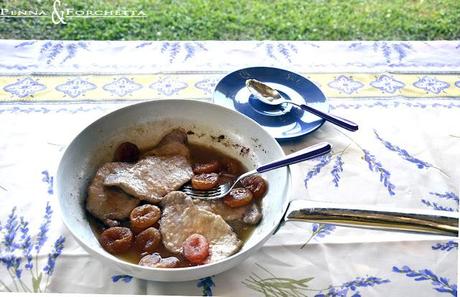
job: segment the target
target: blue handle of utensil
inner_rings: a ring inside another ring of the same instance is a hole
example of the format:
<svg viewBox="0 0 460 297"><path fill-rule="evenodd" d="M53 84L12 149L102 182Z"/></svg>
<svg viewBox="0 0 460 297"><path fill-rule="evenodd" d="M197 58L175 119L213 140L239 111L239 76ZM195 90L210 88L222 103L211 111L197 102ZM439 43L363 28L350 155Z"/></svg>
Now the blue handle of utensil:
<svg viewBox="0 0 460 297"><path fill-rule="evenodd" d="M264 165L257 168L257 172L261 173L293 164L307 160L329 153L331 150L331 144L324 142L317 144L301 150L295 153L289 155L283 158Z"/></svg>
<svg viewBox="0 0 460 297"><path fill-rule="evenodd" d="M353 122L328 113L325 113L309 106L304 104L300 105L299 105L302 109L313 114L330 122L341 127L350 131L356 131L358 130L358 126L357 124Z"/></svg>

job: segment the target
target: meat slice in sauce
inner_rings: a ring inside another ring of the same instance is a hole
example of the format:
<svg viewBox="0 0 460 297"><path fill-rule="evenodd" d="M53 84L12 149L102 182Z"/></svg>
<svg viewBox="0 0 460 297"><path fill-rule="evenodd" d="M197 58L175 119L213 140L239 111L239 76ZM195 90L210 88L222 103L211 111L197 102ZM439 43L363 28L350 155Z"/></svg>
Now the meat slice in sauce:
<svg viewBox="0 0 460 297"><path fill-rule="evenodd" d="M184 157L188 159L190 158L190 152L187 146L188 141L186 133L184 129L175 129L163 137L161 141L157 144L155 148L145 153L144 156L168 156L179 155Z"/></svg>
<svg viewBox="0 0 460 297"><path fill-rule="evenodd" d="M192 199L182 192L174 191L165 196L161 202L164 209L160 223L160 230L164 246L170 251L174 253L181 253L184 241L192 234L200 234L204 236L209 243L210 255L205 263L212 263L225 258L237 252L242 247L242 241L238 239L236 234L228 224L218 215L198 207L193 203Z"/></svg>
<svg viewBox="0 0 460 297"><path fill-rule="evenodd" d="M254 225L258 224L262 216L260 209L254 202L248 205L235 208L230 207L225 204L222 200L216 200L212 201L208 200L193 199L194 204L201 209L209 211L217 215L219 215L227 222L233 222L237 221L245 223L245 224Z"/></svg>
<svg viewBox="0 0 460 297"><path fill-rule="evenodd" d="M125 163L117 162L105 163L101 168L99 168L88 189L88 197L86 201L86 209L95 217L107 224L111 220L123 220L128 218L131 212L140 202L140 201L117 188L113 187L107 187L103 184L106 177L111 174L115 174L120 171L128 169L132 165Z"/></svg>
<svg viewBox="0 0 460 297"><path fill-rule="evenodd" d="M164 195L170 192L178 189L184 184L189 181L193 174L191 166L186 158L179 155L164 157L150 156L143 159L130 167L116 172L107 176L104 181L104 185L109 186L115 186L119 187L127 193L141 200L147 201L153 204L159 203Z"/></svg>

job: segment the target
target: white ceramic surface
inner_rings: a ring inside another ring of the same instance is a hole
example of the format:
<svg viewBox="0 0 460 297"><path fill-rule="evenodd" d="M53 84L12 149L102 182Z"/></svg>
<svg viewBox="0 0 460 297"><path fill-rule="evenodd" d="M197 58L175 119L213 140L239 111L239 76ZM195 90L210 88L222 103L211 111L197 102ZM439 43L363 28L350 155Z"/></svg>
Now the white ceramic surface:
<svg viewBox="0 0 460 297"><path fill-rule="evenodd" d="M101 118L89 126L78 135L67 148L60 163L57 175L57 189L63 221L82 247L97 259L111 266L120 272L144 279L159 281L186 281L217 274L233 267L257 251L270 236L282 218L287 203L290 184L290 173L288 168L283 168L264 174L269 184L269 190L263 201L263 219L238 253L217 263L188 268L164 269L147 268L125 262L103 250L93 233L88 222L84 208L87 187L96 170L101 164L110 160L113 152L119 143L126 141L134 142L142 148L155 145L161 137L175 127L181 127L195 133L189 135L189 141L214 147L240 160L250 169L258 165L283 157L284 153L275 139L256 123L242 114L213 104L187 100L160 100L136 104L120 109ZM217 137L224 134L224 139Z"/></svg>

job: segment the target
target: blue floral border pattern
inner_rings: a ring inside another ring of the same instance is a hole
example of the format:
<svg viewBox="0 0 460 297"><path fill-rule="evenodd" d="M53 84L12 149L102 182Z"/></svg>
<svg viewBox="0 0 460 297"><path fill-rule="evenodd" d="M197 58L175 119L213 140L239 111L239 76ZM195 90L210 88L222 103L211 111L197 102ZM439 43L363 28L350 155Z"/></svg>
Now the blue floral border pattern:
<svg viewBox="0 0 460 297"><path fill-rule="evenodd" d="M57 86L56 89L57 90L64 93L64 94L74 98L81 96L84 96L86 92L93 90L94 90L98 87L96 85L92 83L87 80L78 77L76 78L70 79L65 83Z"/></svg>
<svg viewBox="0 0 460 297"><path fill-rule="evenodd" d="M425 90L428 93L439 94L444 90L450 87L450 84L446 82L437 79L433 77L425 76L423 76L423 77L416 81L413 85L418 88Z"/></svg>
<svg viewBox="0 0 460 297"><path fill-rule="evenodd" d="M375 80L370 83L371 86L382 91L384 93L394 94L395 93L401 89L405 87L405 85L403 82L399 81L388 75L384 74L385 75L381 75Z"/></svg>
<svg viewBox="0 0 460 297"><path fill-rule="evenodd" d="M356 92L365 85L362 82L355 80L350 76L340 75L332 81L333 82L328 83L328 86L339 91L347 94L350 95Z"/></svg>
<svg viewBox="0 0 460 297"><path fill-rule="evenodd" d="M178 94L181 90L188 88L188 84L182 81L179 81L171 78L165 77L164 77L152 83L149 87L154 90L156 90L158 94L162 94L166 96L170 96L174 94Z"/></svg>
<svg viewBox="0 0 460 297"><path fill-rule="evenodd" d="M132 79L130 79L126 77L122 77L117 79L116 79L112 82L105 85L103 87L104 90L109 92L113 95L116 96L123 97L127 95L131 95L134 92L143 88L142 84L137 83Z"/></svg>
<svg viewBox="0 0 460 297"><path fill-rule="evenodd" d="M46 89L46 86L38 82L38 80L35 80L29 77L27 77L22 79L18 79L15 83L7 85L3 88L6 92L10 93L15 96L22 98L30 96L38 92L42 91Z"/></svg>

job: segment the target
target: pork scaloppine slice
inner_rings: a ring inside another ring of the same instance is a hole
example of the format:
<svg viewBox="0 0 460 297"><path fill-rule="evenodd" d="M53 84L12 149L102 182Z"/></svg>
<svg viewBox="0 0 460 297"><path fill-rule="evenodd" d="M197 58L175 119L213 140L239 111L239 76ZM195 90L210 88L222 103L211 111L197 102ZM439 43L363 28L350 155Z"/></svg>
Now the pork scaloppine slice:
<svg viewBox="0 0 460 297"><path fill-rule="evenodd" d="M118 162L112 162L110 163L106 163L101 167L99 168L88 189L88 197L86 201L86 208L91 214L105 223L109 220L122 220L128 218L130 213L140 202L139 200L114 187L105 187L103 183L107 175L123 170L125 170L131 166L130 164Z"/></svg>
<svg viewBox="0 0 460 297"><path fill-rule="evenodd" d="M127 193L139 199L147 201L151 203L156 204L160 202L163 196L170 192L178 189L184 184L190 180L193 175L191 166L186 158L182 156L176 155L177 156L164 157L150 156L143 159L138 162L131 167L116 172L107 176L104 181L104 185L109 186L117 186Z"/></svg>
<svg viewBox="0 0 460 297"><path fill-rule="evenodd" d="M249 204L241 207L233 208L228 206L221 200L207 200L193 199L194 204L200 208L221 216L226 222L232 222L237 221L242 222L246 224L253 225L257 225L262 218L262 214L260 208L254 203Z"/></svg>
<svg viewBox="0 0 460 297"><path fill-rule="evenodd" d="M196 233L203 235L208 240L209 244L210 254L206 263L212 263L223 259L237 252L242 247L242 241L238 239L230 226L218 215L198 207L193 203L192 199L182 192L174 191L165 196L160 203L164 207L160 224L160 230L164 246L170 251L174 253L182 253L182 245L189 236Z"/></svg>

